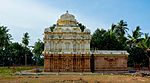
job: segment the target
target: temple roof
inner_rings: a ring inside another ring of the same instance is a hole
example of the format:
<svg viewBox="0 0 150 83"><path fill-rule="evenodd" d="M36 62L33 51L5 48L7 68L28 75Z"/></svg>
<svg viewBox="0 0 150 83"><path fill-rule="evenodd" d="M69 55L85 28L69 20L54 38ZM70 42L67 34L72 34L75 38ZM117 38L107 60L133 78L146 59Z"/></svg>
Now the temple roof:
<svg viewBox="0 0 150 83"><path fill-rule="evenodd" d="M78 23L77 22L74 15L70 14L67 10L66 13L61 15L60 18L59 20L58 18L57 24L59 25L66 26L70 25L68 26L74 26Z"/></svg>
<svg viewBox="0 0 150 83"><path fill-rule="evenodd" d="M70 15L68 11L66 11L66 13L61 15L60 18L60 20L65 20L76 21L75 16L71 14Z"/></svg>
<svg viewBox="0 0 150 83"><path fill-rule="evenodd" d="M119 54L124 54L129 55L129 53L125 50L119 51L121 50L95 50L91 52L94 54L116 54L114 55Z"/></svg>

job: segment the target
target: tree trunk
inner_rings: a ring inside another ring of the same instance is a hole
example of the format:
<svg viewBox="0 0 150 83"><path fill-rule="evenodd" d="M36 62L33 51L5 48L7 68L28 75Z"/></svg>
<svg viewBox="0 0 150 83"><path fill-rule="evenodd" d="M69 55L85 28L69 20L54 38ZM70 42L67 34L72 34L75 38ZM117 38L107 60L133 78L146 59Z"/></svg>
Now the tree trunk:
<svg viewBox="0 0 150 83"><path fill-rule="evenodd" d="M38 65L38 62L37 59L38 61L37 57L36 55L36 69Z"/></svg>
<svg viewBox="0 0 150 83"><path fill-rule="evenodd" d="M27 66L27 55L25 53L25 66Z"/></svg>

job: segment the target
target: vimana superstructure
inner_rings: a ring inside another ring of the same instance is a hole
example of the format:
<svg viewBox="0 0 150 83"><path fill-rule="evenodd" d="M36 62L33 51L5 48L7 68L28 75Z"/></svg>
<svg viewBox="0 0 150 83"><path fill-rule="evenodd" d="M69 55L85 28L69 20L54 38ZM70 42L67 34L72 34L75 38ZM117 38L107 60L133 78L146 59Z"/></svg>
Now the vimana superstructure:
<svg viewBox="0 0 150 83"><path fill-rule="evenodd" d="M83 33L80 28L77 24L77 22L74 16L70 14L67 11L65 14L61 15L60 19L58 19L56 27L51 32L50 28L46 28L45 31L45 35L44 39L45 43L45 51L54 53L58 52L56 53L75 52L84 52L89 53L90 51L90 41L91 39L90 34L90 30L88 29L84 29Z"/></svg>
<svg viewBox="0 0 150 83"><path fill-rule="evenodd" d="M90 43L91 39L90 30L86 28L82 31L79 26L77 20L76 20L74 15L68 13L68 10L65 14L61 15L59 19L58 19L55 27L54 28L54 29L49 28L45 28L44 35L44 52L43 50L44 58L44 71L49 72L80 72L91 71L91 72L103 70L126 70L127 68L127 57L128 53L125 51L100 51L96 50L91 52L90 49Z"/></svg>

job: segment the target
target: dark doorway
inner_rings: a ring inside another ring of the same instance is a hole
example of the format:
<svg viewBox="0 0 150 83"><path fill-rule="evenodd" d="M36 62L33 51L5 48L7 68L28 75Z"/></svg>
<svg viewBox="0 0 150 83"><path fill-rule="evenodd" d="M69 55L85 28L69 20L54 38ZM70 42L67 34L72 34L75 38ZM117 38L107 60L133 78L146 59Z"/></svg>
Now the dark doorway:
<svg viewBox="0 0 150 83"><path fill-rule="evenodd" d="M94 73L94 64L95 66L94 61L94 54L92 54L90 60L90 64L91 72Z"/></svg>

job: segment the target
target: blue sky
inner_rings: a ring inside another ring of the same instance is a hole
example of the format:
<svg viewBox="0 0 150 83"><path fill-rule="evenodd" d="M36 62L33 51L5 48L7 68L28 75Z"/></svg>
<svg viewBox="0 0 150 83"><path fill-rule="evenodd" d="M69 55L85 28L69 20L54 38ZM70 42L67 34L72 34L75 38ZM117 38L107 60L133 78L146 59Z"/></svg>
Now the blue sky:
<svg viewBox="0 0 150 83"><path fill-rule="evenodd" d="M149 30L150 24L150 0L0 0L0 25L4 25L8 27L13 37L13 41L20 42L21 42L23 34L23 33L28 32L30 36L30 45L33 45L35 41L36 42L39 37L42 41L44 28L48 27L55 23L61 14L65 13L67 9L71 14L75 15L76 19L83 24L93 32L98 28L102 28L106 29L110 28L110 27L112 23L116 23L122 20L126 21L128 24L129 32L130 32L135 29L136 25L141 27L143 32L148 33L150 32L150 28Z"/></svg>

